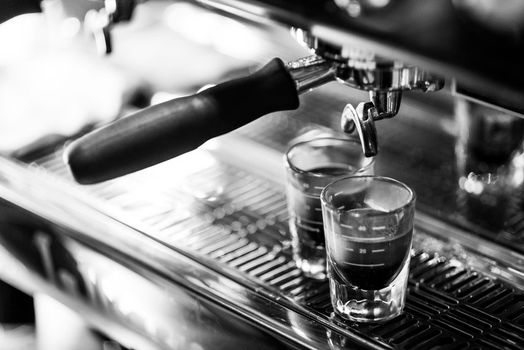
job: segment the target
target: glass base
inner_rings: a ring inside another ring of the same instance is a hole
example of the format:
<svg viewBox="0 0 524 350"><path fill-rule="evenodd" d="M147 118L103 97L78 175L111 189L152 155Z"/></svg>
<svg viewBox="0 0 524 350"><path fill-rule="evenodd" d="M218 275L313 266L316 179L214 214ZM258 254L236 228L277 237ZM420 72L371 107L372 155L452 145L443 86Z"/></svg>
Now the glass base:
<svg viewBox="0 0 524 350"><path fill-rule="evenodd" d="M313 240L299 239L297 234L293 234L292 238L293 258L297 266L303 273L306 277L318 280L325 280L327 276L326 253L325 244L319 244ZM292 227L292 233L294 232Z"/></svg>
<svg viewBox="0 0 524 350"><path fill-rule="evenodd" d="M330 289L332 305L336 314L342 318L357 322L383 322L391 319L401 314L405 304L409 265L409 259L404 264L402 270L392 283L383 289L377 290L365 290L353 285L342 283L334 274L330 274Z"/></svg>

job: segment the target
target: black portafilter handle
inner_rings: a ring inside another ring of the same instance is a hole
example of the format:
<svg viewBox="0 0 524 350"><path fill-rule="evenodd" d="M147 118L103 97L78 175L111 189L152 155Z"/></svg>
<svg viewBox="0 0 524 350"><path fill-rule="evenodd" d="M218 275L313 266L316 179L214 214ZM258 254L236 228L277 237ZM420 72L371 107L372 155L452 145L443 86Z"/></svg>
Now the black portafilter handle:
<svg viewBox="0 0 524 350"><path fill-rule="evenodd" d="M94 184L134 172L164 161L194 149L210 139L233 130L269 113L282 110L298 109L299 102L296 84L282 60L275 58L252 75L223 83L193 95L172 100L144 109L134 114L111 123L84 136L70 144L65 150L64 159L68 164L76 181L82 184Z"/></svg>

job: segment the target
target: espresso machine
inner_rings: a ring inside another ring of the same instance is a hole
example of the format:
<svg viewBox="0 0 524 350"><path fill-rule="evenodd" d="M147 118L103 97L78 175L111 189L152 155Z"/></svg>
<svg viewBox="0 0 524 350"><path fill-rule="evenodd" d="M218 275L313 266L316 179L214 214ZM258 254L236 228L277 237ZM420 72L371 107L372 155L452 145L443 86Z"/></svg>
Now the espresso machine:
<svg viewBox="0 0 524 350"><path fill-rule="evenodd" d="M68 348L91 345L101 349L277 349L522 349L524 345L524 79L520 63L524 61L524 6L517 1L509 1L325 0L291 1L256 0L134 1L78 1L61 3L61 16L49 16L54 22L80 25L98 59L118 68L142 59L147 84L140 83L112 119L86 123L71 132L43 136L36 142L13 148L0 156L0 278L15 298L1 303L19 308L18 316L33 302L37 333L55 323L55 333L39 337L40 348L59 348L73 324L81 324L82 336ZM363 154L375 157L375 173L401 180L417 192L417 209L406 306L402 315L384 323L358 324L334 317L327 282L306 278L292 260L284 184L283 152L294 142L323 135L360 140ZM12 12L50 12L50 0ZM179 79L184 93L177 93L160 82ZM71 318L58 318L59 309ZM176 57L186 65L172 64Z"/></svg>

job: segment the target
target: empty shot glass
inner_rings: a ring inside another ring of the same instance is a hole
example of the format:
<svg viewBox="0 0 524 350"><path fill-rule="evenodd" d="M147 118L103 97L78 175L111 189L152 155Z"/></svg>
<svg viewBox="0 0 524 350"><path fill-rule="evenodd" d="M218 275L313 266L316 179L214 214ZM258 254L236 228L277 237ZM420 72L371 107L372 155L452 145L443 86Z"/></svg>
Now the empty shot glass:
<svg viewBox="0 0 524 350"><path fill-rule="evenodd" d="M306 276L317 279L326 279L326 260L324 232L320 194L324 187L338 178L354 174L373 174L374 160L364 156L359 142L354 140L330 138L319 138L295 144L285 153L285 161L287 173L287 180L286 184L290 231L291 231L293 256L296 263Z"/></svg>
<svg viewBox="0 0 524 350"><path fill-rule="evenodd" d="M410 253L412 243L415 200L415 194L408 186L394 179L375 176L350 176L338 180L326 186L321 195L326 241L328 277L330 282L330 294L335 313L344 318L359 322L375 322L389 320L399 315L404 308L409 269Z"/></svg>

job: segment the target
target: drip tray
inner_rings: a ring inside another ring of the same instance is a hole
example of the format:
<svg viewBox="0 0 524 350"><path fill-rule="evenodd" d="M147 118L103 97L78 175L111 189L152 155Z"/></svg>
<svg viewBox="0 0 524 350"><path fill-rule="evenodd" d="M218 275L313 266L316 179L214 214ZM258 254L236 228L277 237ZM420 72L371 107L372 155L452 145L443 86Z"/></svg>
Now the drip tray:
<svg viewBox="0 0 524 350"><path fill-rule="evenodd" d="M351 332L355 332L371 337L388 348L423 349L524 349L524 292L513 285L469 265L467 259L444 253L446 243L434 236L423 227L417 227L412 255L407 305L402 315L384 324L365 325L344 323L332 318L328 283L307 279L296 267L291 257L284 186L280 183L272 181L253 172L225 162L205 152L186 155L183 160L176 160L144 172L98 185L82 187L88 192L119 212L129 225L135 225L154 238L188 254L208 265L214 265L244 276L271 292L277 298L286 298L306 309L311 313ZM41 159L38 163L57 175L72 181L58 154ZM334 334L330 338L332 349L344 348L344 338ZM197 170L184 166L191 163Z"/></svg>

